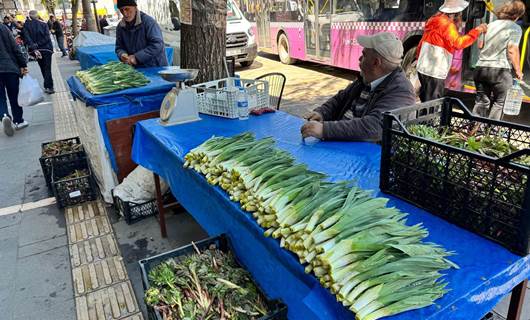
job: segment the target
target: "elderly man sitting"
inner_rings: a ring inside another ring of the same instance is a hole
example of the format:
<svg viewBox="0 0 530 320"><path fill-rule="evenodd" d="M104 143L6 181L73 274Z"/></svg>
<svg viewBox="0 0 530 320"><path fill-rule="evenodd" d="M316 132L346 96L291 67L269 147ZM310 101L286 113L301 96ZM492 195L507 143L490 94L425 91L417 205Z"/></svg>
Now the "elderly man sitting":
<svg viewBox="0 0 530 320"><path fill-rule="evenodd" d="M351 84L345 89L340 91L333 97L306 117L309 121L302 126L301 131L303 137L313 137L326 140L374 141L380 141L382 137L382 114L387 111L414 104L417 99L412 85L406 77L400 66L401 59L403 54L403 47L401 41L392 33L383 32L370 36L361 36L356 40L364 48L360 60L361 78Z"/></svg>

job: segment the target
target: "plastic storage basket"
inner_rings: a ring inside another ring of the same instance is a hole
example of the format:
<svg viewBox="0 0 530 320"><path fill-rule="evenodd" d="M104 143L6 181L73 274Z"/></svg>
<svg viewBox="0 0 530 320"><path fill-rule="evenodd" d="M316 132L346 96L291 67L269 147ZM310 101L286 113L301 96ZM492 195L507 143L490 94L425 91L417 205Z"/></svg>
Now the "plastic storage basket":
<svg viewBox="0 0 530 320"><path fill-rule="evenodd" d="M125 220L127 224L132 224L153 215L158 214L157 200L155 199L141 203L137 203L123 200L117 196L113 195L114 206L117 210L122 213ZM168 203L176 201L169 190L163 197L163 202Z"/></svg>
<svg viewBox="0 0 530 320"><path fill-rule="evenodd" d="M94 201L97 197L97 188L90 169L87 159L81 159L58 165L54 165L52 168L52 184L54 196L56 197L57 203L60 208L76 205L88 201ZM77 170L86 170L87 175L65 180L63 179L76 171Z"/></svg>
<svg viewBox="0 0 530 320"><path fill-rule="evenodd" d="M268 82L260 80L241 79L232 77L222 79L194 85L193 87L197 89L197 101L199 112L205 114L234 119L239 116L237 108L237 96L239 92L239 87L244 87L247 94L249 105L249 110L256 108L269 107L269 86Z"/></svg>
<svg viewBox="0 0 530 320"><path fill-rule="evenodd" d="M150 288L148 277L149 271L159 264L169 259L173 259L178 260L196 252L192 244L191 244L165 253L142 260L139 261L141 270L144 293ZM219 236L206 239L195 243L195 246L201 251L212 247L218 249L223 252L233 252L226 235L223 234ZM265 300L271 311L269 314L258 319L259 320L280 320L287 319L287 306L279 300ZM155 320L162 320L163 318L160 313L152 308L148 308L149 318ZM254 284L258 289L264 298L267 298L259 286L254 281ZM237 262L237 258L234 254L234 257Z"/></svg>
<svg viewBox="0 0 530 320"><path fill-rule="evenodd" d="M80 145L79 151L48 157L41 156L39 160L47 186L51 187L52 164L59 165L70 162L75 160L86 159L86 154L82 145L78 137L42 143L41 148L42 153L48 145L59 142L62 143L68 143Z"/></svg>
<svg viewBox="0 0 530 320"><path fill-rule="evenodd" d="M527 255L529 248L530 216L530 191L529 184L530 168L518 162L523 157L530 155L530 127L516 124L473 116L459 99L445 98L422 104L400 109L384 114L380 187L383 192L390 193L421 207L446 220L496 242L521 255ZM520 150L502 158L497 158L412 135L406 129L409 124L426 124L440 130L447 127L452 130L469 133L471 129L481 134L494 133L505 141L518 146Z"/></svg>

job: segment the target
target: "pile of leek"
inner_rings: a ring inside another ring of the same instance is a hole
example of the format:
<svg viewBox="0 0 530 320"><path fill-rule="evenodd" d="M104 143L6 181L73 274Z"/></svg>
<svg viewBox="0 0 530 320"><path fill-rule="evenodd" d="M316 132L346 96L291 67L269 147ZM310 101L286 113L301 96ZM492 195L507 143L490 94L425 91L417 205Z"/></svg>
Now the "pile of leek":
<svg viewBox="0 0 530 320"><path fill-rule="evenodd" d="M395 208L387 207L387 199L373 197L367 192L348 181L333 183L327 181L325 175L308 169L306 165L296 163L290 154L275 147L273 138L257 140L248 132L231 137L213 137L185 155L185 167L190 168L204 175L210 184L219 186L229 193L231 200L239 202L243 210L250 212L260 225L266 229L265 235L280 239L280 245L296 254L308 273L312 272L336 297L344 305L354 312L358 319L371 320L430 305L447 291L445 282L440 279L442 270L457 266L446 258L453 253L435 244L422 241L429 234L421 224L410 226L405 224L406 215Z"/></svg>
<svg viewBox="0 0 530 320"><path fill-rule="evenodd" d="M136 71L132 66L118 62L111 62L104 65L96 66L85 71L80 71L76 72L76 75L85 86L88 91L96 95L101 94L105 94L124 89L135 87L139 87L147 85L150 81L140 72Z"/></svg>

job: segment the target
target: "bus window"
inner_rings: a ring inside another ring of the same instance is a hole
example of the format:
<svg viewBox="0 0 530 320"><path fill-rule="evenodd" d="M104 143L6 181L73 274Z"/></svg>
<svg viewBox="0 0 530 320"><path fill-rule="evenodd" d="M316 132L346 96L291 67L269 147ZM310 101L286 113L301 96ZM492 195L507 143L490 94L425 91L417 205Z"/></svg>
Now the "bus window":
<svg viewBox="0 0 530 320"><path fill-rule="evenodd" d="M296 1L290 0L274 0L270 8L270 22L292 22L301 20L302 13L300 12L301 8Z"/></svg>
<svg viewBox="0 0 530 320"><path fill-rule="evenodd" d="M336 1L335 2L334 9L334 13L336 14L347 13L356 11L360 11L356 1L348 0L338 0Z"/></svg>

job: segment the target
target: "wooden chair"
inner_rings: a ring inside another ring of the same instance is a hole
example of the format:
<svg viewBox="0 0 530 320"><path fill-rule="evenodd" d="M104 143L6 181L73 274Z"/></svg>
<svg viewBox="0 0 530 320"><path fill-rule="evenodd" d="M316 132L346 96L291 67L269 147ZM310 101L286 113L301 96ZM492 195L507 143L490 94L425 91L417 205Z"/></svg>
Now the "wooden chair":
<svg viewBox="0 0 530 320"><path fill-rule="evenodd" d="M269 86L270 106L272 107L276 107L276 110L279 110L283 92L286 81L286 77L282 73L278 73L270 73L262 75L256 78L256 80L263 80L268 82Z"/></svg>

